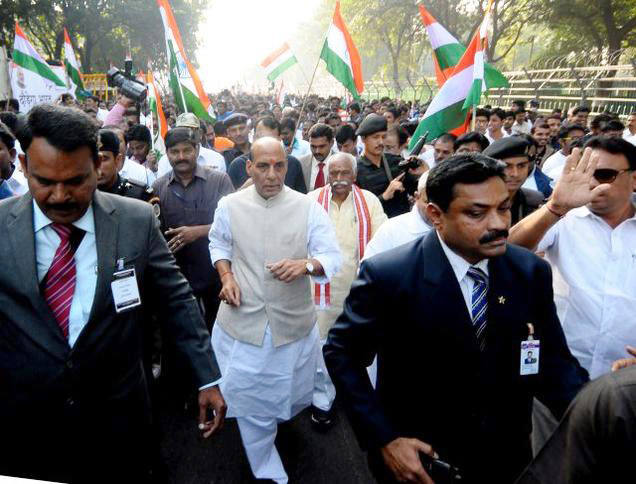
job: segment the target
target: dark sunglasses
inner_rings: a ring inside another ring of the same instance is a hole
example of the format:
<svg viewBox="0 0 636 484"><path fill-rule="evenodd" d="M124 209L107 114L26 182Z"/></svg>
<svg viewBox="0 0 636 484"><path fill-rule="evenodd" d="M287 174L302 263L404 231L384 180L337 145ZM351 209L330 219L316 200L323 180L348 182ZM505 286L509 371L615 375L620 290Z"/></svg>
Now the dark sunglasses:
<svg viewBox="0 0 636 484"><path fill-rule="evenodd" d="M613 183L618 176L623 173L633 171L629 169L618 170L606 168L604 169L596 169L593 174L593 177L600 183Z"/></svg>

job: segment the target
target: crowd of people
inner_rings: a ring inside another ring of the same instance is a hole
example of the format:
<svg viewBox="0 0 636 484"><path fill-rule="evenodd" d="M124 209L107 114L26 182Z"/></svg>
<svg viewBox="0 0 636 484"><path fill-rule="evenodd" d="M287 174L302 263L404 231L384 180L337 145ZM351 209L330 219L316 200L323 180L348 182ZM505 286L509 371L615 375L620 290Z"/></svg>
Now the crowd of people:
<svg viewBox="0 0 636 484"><path fill-rule="evenodd" d="M475 109L471 132L441 134L415 153L408 148L426 106L387 98L343 104L341 97L288 97L282 107L267 96L224 91L211 98L217 117L214 124L182 112L166 97L167 135L159 140L146 125L151 113L122 95L108 105L96 97L77 102L70 97L20 113L17 101L0 104L0 191L0 221L6 234L0 248L0 422L5 436L0 447L0 474L68 482L149 482L162 482L154 414L163 401L199 407L199 431L208 438L229 418L235 418L253 477L282 484L289 480L275 443L278 425L308 408L315 431L328 433L334 422L334 401L341 402L377 482L555 483L620 482L629 475L629 454L635 450L636 401L636 112L623 122L609 111L593 116L586 105L546 113L536 100Z"/></svg>

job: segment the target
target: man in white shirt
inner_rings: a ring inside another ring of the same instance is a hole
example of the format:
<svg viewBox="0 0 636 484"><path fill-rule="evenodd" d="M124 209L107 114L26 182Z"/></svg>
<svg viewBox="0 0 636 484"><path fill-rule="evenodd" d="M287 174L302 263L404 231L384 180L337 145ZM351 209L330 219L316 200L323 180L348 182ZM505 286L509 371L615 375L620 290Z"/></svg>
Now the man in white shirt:
<svg viewBox="0 0 636 484"><path fill-rule="evenodd" d="M484 134L490 143L495 141L504 137L510 136L503 128L503 124L506 117L506 112L499 108L494 108L491 112L489 117L488 128Z"/></svg>
<svg viewBox="0 0 636 484"><path fill-rule="evenodd" d="M525 109L520 109L514 113L515 121L511 129L513 134L530 134L532 126L532 122L529 120L527 118Z"/></svg>
<svg viewBox="0 0 636 484"><path fill-rule="evenodd" d="M288 155L290 155L298 159L311 153L310 144L296 135L296 119L289 117L287 118L283 118L280 122L280 136L285 146Z"/></svg>
<svg viewBox="0 0 636 484"><path fill-rule="evenodd" d="M433 149L425 152L421 158L428 166L430 170L439 163L453 155L454 151L454 144L457 138L453 133L444 133L437 138L433 143Z"/></svg>
<svg viewBox="0 0 636 484"><path fill-rule="evenodd" d="M626 127L623 133L623 138L632 144L636 145L636 112L631 112L627 118Z"/></svg>
<svg viewBox="0 0 636 484"><path fill-rule="evenodd" d="M566 160L570 153L572 145L584 136L585 136L585 131L583 127L579 125L571 125L561 128L558 135L558 139L561 146L561 149L546 159L542 167L542 171L556 183L559 179L561 177Z"/></svg>
<svg viewBox="0 0 636 484"><path fill-rule="evenodd" d="M219 274L223 286L220 295L222 301L212 333L212 340L223 376L221 386L228 403L229 416L236 417L244 447L254 476L259 479L270 479L281 484L289 481L274 443L279 422L288 420L311 404L317 367L324 364L320 354L320 344L310 275L316 283L327 283L340 268L341 258L337 240L327 214L313 199L283 185L287 169L287 157L279 139L264 136L253 143L247 166L253 185L222 198L219 202L209 236L211 260Z"/></svg>
<svg viewBox="0 0 636 484"><path fill-rule="evenodd" d="M417 191L415 195L416 201L410 212L389 219L383 224L379 228L367 246L365 251L363 260L411 241L428 233L433 228L425 214L427 202L426 189L426 183L429 171L427 171L418 179Z"/></svg>
<svg viewBox="0 0 636 484"><path fill-rule="evenodd" d="M118 127L114 125L108 125L102 129L108 129L114 132L118 136L120 154L122 155L124 160L123 165L119 173L120 176L128 180L131 180L139 182L149 186L155 181L155 174L137 162L126 155L127 150L124 132Z"/></svg>
<svg viewBox="0 0 636 484"><path fill-rule="evenodd" d="M636 220L632 194L636 186L636 147L622 139L597 137L591 140L583 155L578 148L568 157L562 177L557 184L550 201L511 229L510 242L543 252L553 268L555 300L570 350L593 379L608 372L613 361L625 356L625 345L636 346Z"/></svg>
<svg viewBox="0 0 636 484"><path fill-rule="evenodd" d="M193 113L184 113L179 116L174 127L184 127L192 129L195 137L198 141L199 147L199 154L197 161L198 166L208 167L225 173L227 169L224 157L219 153L211 149L201 146L202 132L199 119ZM157 179L173 170L166 154L163 154L159 161L157 172Z"/></svg>

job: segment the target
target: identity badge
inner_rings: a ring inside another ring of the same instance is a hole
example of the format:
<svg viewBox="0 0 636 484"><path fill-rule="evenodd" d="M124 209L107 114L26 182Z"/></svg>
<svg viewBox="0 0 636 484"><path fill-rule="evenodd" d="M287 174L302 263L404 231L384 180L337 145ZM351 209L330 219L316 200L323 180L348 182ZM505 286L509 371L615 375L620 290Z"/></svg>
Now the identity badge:
<svg viewBox="0 0 636 484"><path fill-rule="evenodd" d="M111 285L116 312L120 313L127 310L141 305L140 293L138 288L135 269L133 268L118 271L114 273Z"/></svg>
<svg viewBox="0 0 636 484"><path fill-rule="evenodd" d="M521 341L520 362L520 375L535 375L539 373L540 345L540 340L532 340Z"/></svg>

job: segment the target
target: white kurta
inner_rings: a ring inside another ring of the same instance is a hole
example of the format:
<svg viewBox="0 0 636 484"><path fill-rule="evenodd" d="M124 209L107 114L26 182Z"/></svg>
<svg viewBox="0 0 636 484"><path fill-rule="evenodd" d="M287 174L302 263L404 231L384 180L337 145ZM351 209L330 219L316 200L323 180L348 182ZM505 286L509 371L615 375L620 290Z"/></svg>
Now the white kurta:
<svg viewBox="0 0 636 484"><path fill-rule="evenodd" d="M323 310L318 310L318 322L320 330L321 339L325 340L329 330L343 309L344 301L349 293L351 285L357 273L359 262L359 231L357 217L354 207L352 193L339 205L330 200L329 217L334 228L342 256L342 268L332 279L330 285L330 307ZM367 190L361 190L366 201L370 217L371 236L373 237L381 225L387 221L387 217L377 196ZM322 189L312 191L307 195L317 200Z"/></svg>
<svg viewBox="0 0 636 484"><path fill-rule="evenodd" d="M365 260L372 256L407 243L428 233L432 228L424 219L421 215L416 203L412 208L410 212L390 219L380 227L367 246L363 260Z"/></svg>
<svg viewBox="0 0 636 484"><path fill-rule="evenodd" d="M268 324L262 346L251 345L233 338L216 323L212 335L212 343L223 377L220 387L228 406L228 417L257 416L288 420L311 403L318 358L321 358L319 335L317 324L308 335L294 342L277 347L273 346L270 329ZM341 258L336 238L328 216L317 203L310 208L307 225L308 254L319 261L325 272L325 277L314 278L316 282L329 282L333 274L340 270ZM222 199L218 205L210 235L210 253L213 264L220 260L232 260L232 236L227 199ZM258 234L255 234L254 243L259 244Z"/></svg>

